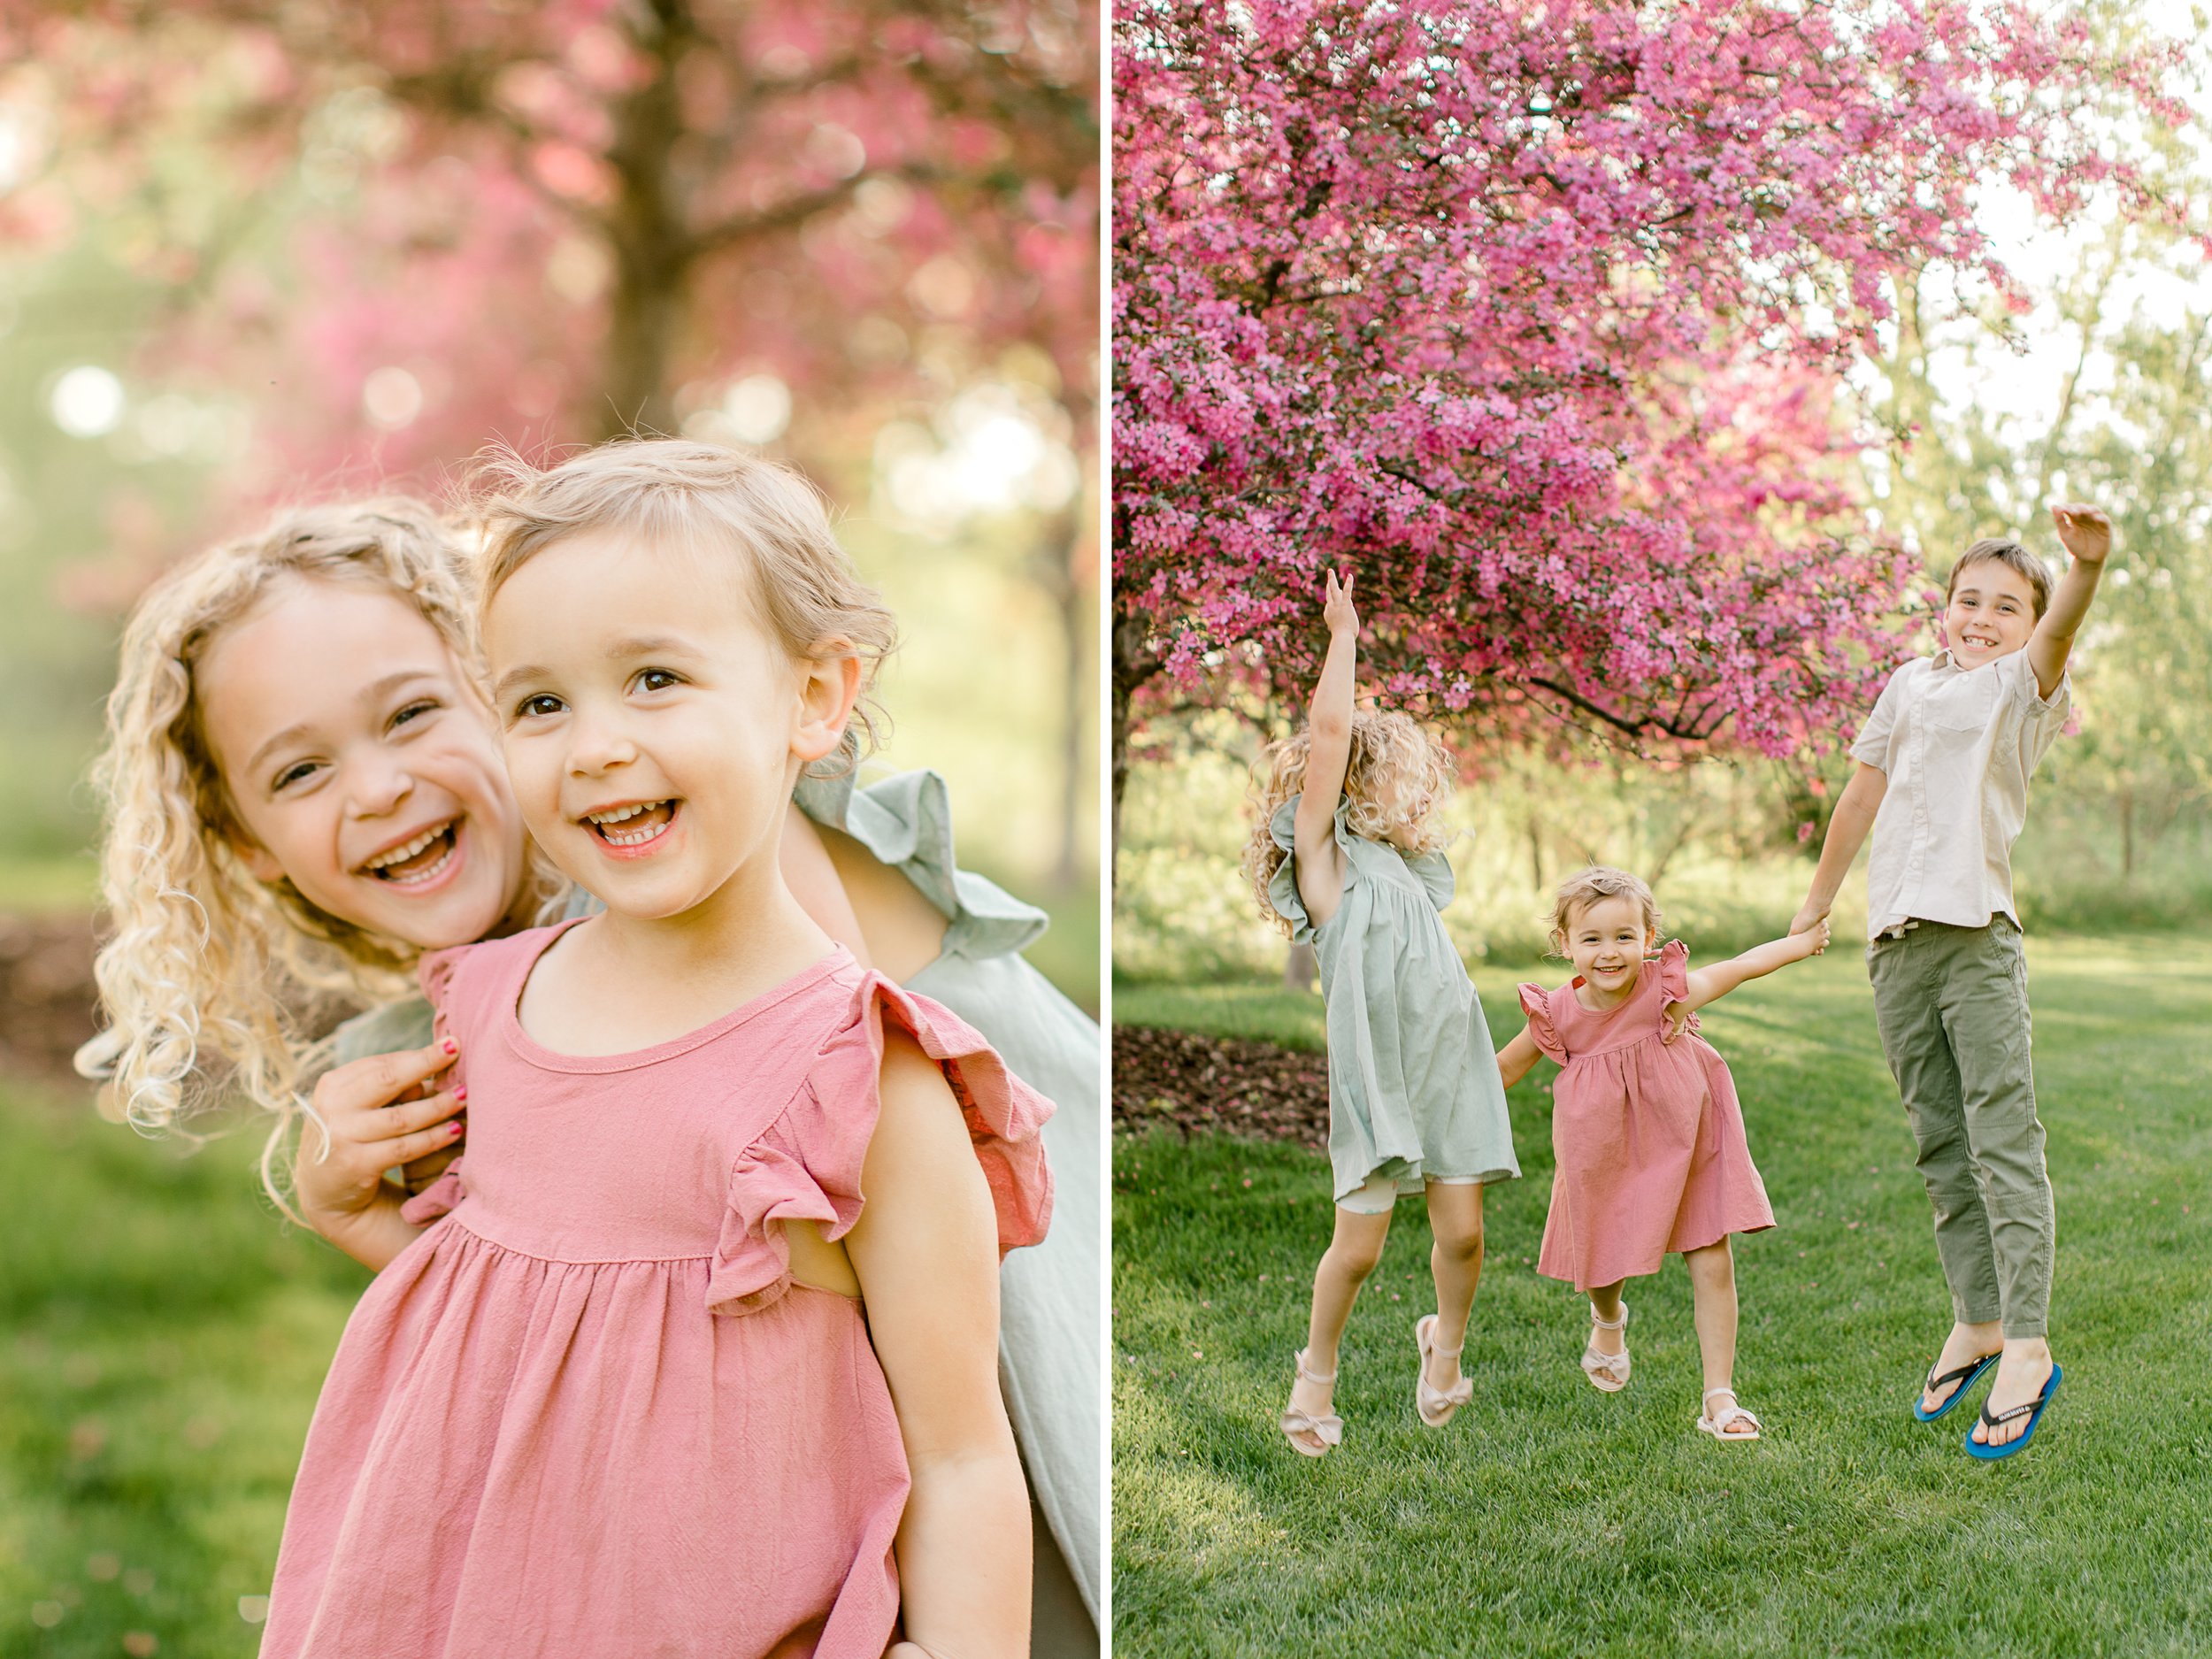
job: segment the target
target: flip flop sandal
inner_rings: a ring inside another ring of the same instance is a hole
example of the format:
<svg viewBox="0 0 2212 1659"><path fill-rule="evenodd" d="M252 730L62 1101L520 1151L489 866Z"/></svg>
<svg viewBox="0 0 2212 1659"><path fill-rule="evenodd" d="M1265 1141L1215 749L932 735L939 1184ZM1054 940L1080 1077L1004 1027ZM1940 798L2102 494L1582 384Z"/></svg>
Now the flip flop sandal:
<svg viewBox="0 0 2212 1659"><path fill-rule="evenodd" d="M1594 1386L1607 1394L1618 1392L1627 1385L1632 1371L1630 1356L1624 1349L1617 1355L1603 1355L1592 1345L1586 1346L1579 1364ZM1629 1310L1624 1301L1619 1319L1609 1321L1600 1317L1594 1303L1591 1310L1592 1323L1596 1327L1609 1330L1623 1330L1628 1321Z"/></svg>
<svg viewBox="0 0 2212 1659"><path fill-rule="evenodd" d="M1472 1380L1463 1376L1448 1389L1436 1390L1426 1382L1426 1369L1431 1356L1456 1357L1463 1351L1463 1340L1462 1348L1448 1351L1432 1348L1432 1334L1438 1316L1432 1314L1418 1318L1413 1329L1421 1362L1417 1375L1415 1400L1418 1417L1428 1428L1440 1429L1447 1425L1458 1409L1471 1401Z"/></svg>
<svg viewBox="0 0 2212 1659"><path fill-rule="evenodd" d="M1709 1408L1708 1414L1701 1414L1695 1423L1696 1429L1721 1442L1755 1441L1761 1438L1761 1424L1753 1413L1735 1403L1733 1388L1718 1387L1706 1391L1701 1404ZM1717 1395L1727 1395L1732 1403L1718 1415L1709 1415L1709 1402ZM1729 1432L1729 1427L1740 1422L1748 1422L1749 1432Z"/></svg>
<svg viewBox="0 0 2212 1659"><path fill-rule="evenodd" d="M1993 1416L1985 1402L1980 1412L1980 1422L1986 1430L2027 1416L2027 1426L2017 1438L2000 1445L1974 1441L1970 1429L1965 1443L1970 1455L1980 1460L1990 1461L2003 1459L2024 1448L2032 1438L2044 1409L2055 1396L2063 1374L2055 1361L2050 1377L2037 1399Z"/></svg>
<svg viewBox="0 0 2212 1659"><path fill-rule="evenodd" d="M1920 1395L1916 1397L1912 1409L1915 1418L1923 1423L1933 1422L1945 1415L1955 1406L1982 1374L2001 1357L2001 1351L1984 1356L1950 1371L1937 1376L1932 1364ZM1924 1409L1922 1403L1927 1393L1955 1380L1958 1385L1934 1410Z"/></svg>
<svg viewBox="0 0 2212 1659"><path fill-rule="evenodd" d="M1294 1451L1307 1457L1320 1457L1341 1442L1344 1425L1340 1417L1333 1411L1317 1417L1286 1407L1279 1418L1279 1425ZM1337 1372L1323 1374L1311 1371L1305 1363L1305 1350L1300 1350L1294 1356L1297 1378L1313 1383L1334 1383ZM1324 1441L1319 1448L1310 1447L1296 1437L1310 1432Z"/></svg>

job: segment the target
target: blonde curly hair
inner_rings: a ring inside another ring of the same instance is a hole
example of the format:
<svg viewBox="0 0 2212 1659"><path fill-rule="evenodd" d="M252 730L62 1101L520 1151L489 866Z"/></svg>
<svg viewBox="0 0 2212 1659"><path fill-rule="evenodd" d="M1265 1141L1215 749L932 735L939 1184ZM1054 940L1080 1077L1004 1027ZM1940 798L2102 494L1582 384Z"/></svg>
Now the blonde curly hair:
<svg viewBox="0 0 2212 1659"><path fill-rule="evenodd" d="M1566 956L1566 937L1576 912L1610 897L1628 897L1640 906L1647 937L1657 933L1663 917L1650 887L1640 877L1614 867L1591 866L1563 880L1556 892L1550 933L1550 954L1555 957Z"/></svg>
<svg viewBox="0 0 2212 1659"><path fill-rule="evenodd" d="M1436 810L1453 791L1458 772L1448 749L1411 716L1400 710L1355 712L1342 795L1351 802L1347 824L1354 833L1368 839L1389 841L1410 857L1439 850L1452 841L1455 833L1437 821ZM1274 841L1271 822L1282 803L1303 791L1312 741L1310 728L1269 747L1258 759L1250 797L1256 818L1240 863L1264 917L1288 935L1293 924L1277 910L1269 896L1269 886L1288 853Z"/></svg>
<svg viewBox="0 0 2212 1659"><path fill-rule="evenodd" d="M117 1113L146 1133L173 1130L234 1089L275 1117L261 1162L264 1184L285 1213L292 1214L276 1179L277 1162L295 1118L311 1117L303 1089L329 1057L297 1021L319 995L364 1005L406 994L417 946L348 923L312 904L288 879L265 883L250 874L239 850L249 838L210 748L195 689L195 670L211 641L288 580L349 582L396 594L411 603L466 666L471 660L461 553L448 526L422 502L395 497L284 511L257 534L211 548L167 574L137 604L122 637L118 680L106 703L107 741L91 773L104 806L103 894L111 934L97 954L94 972L110 1025L77 1055L80 1072L104 1079Z"/></svg>

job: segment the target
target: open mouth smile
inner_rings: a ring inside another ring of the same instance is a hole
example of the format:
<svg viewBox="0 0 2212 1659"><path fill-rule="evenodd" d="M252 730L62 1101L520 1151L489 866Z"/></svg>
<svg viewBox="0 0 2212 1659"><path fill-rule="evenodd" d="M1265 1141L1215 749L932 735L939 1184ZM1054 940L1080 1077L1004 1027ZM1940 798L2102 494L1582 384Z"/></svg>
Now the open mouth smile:
<svg viewBox="0 0 2212 1659"><path fill-rule="evenodd" d="M610 849L626 850L639 849L660 839L672 825L678 803L674 797L649 802L623 803L585 814L580 821Z"/></svg>
<svg viewBox="0 0 2212 1659"><path fill-rule="evenodd" d="M358 871L388 885L413 887L434 880L444 873L457 853L458 818L430 826L413 836L372 856L360 865Z"/></svg>

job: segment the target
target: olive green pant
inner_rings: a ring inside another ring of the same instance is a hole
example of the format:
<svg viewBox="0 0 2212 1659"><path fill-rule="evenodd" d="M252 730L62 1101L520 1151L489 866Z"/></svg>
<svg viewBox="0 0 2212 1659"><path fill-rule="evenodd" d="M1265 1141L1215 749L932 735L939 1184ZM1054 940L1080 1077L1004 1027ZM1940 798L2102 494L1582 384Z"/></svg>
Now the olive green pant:
<svg viewBox="0 0 2212 1659"><path fill-rule="evenodd" d="M1879 1033L1917 1145L1916 1164L1933 1208L1935 1242L1959 1322L2001 1322L2007 1339L2044 1336L2053 1269L2055 1218L2032 1077L2029 1003L2020 930L2002 915L1978 929L1927 922L1870 944L1868 956Z"/></svg>

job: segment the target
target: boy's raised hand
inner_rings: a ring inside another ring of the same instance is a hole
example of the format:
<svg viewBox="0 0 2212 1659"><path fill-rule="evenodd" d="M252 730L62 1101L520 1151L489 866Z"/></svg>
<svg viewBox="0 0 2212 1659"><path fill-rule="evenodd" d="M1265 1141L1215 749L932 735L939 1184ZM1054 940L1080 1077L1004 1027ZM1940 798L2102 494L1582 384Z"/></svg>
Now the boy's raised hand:
<svg viewBox="0 0 2212 1659"><path fill-rule="evenodd" d="M1358 629L1358 616L1351 596L1355 577L1348 573L1340 581L1336 572L1333 569L1326 573L1324 617L1332 634L1348 634L1356 636Z"/></svg>
<svg viewBox="0 0 2212 1659"><path fill-rule="evenodd" d="M2112 528L2108 516L2096 506L2080 503L2055 503L2050 509L2061 541L2073 559L2092 565L2101 565L2108 557L2111 548Z"/></svg>

